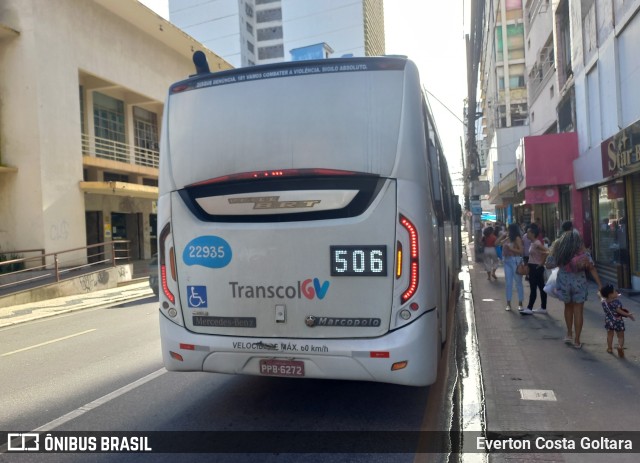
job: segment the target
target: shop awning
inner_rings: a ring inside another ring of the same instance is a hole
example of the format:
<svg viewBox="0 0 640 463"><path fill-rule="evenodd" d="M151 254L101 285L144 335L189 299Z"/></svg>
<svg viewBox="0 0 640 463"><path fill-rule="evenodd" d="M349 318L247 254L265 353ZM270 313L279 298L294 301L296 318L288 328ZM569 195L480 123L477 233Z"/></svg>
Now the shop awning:
<svg viewBox="0 0 640 463"><path fill-rule="evenodd" d="M114 196L121 196L157 200L158 198L158 187L123 182L111 181L107 182L93 181L81 181L79 183L80 189L86 193Z"/></svg>
<svg viewBox="0 0 640 463"><path fill-rule="evenodd" d="M517 190L524 193L525 203L532 204L557 203L559 199L559 185L570 185L574 183L574 175L573 162L579 156L577 135L574 131L569 133L549 134L538 136L528 136L523 138L516 152Z"/></svg>

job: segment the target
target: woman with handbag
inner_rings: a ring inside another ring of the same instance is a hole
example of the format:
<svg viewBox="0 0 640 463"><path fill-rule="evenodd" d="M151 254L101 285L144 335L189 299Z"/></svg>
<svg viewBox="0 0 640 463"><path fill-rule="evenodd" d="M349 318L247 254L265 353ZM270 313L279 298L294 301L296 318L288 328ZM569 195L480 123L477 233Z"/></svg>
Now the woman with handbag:
<svg viewBox="0 0 640 463"><path fill-rule="evenodd" d="M522 262L523 248L523 243L518 224L514 223L509 225L507 233L500 237L496 243L503 246L503 256L505 276L507 306L505 310L510 311L513 288L513 283L515 282L519 301L518 306L519 312L523 313L522 303L524 296L524 292L522 278L516 271L517 266Z"/></svg>
<svg viewBox="0 0 640 463"><path fill-rule="evenodd" d="M529 258L527 265L529 270L530 295L527 307L522 313L530 314L533 313L538 313L547 314L547 295L544 289L545 284L544 277L545 266L543 265L549 252L539 238L539 227L534 223L527 228L527 235L530 241ZM533 308L537 298L538 288L540 293L541 308Z"/></svg>
<svg viewBox="0 0 640 463"><path fill-rule="evenodd" d="M554 243L550 254L547 260L547 267L559 267L555 292L565 305L564 313L567 332L563 342L571 344L577 349L583 348L580 337L583 325L583 314L584 304L588 295L585 271L589 271L599 288L603 287L592 259L585 247L582 239L577 231L565 231Z"/></svg>

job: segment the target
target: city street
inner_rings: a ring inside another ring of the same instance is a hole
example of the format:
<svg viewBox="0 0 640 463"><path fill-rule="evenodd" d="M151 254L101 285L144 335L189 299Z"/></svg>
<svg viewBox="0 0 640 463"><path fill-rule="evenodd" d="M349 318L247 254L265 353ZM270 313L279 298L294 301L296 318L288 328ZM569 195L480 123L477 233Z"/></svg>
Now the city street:
<svg viewBox="0 0 640 463"><path fill-rule="evenodd" d="M636 462L637 450L633 453L546 451L480 453L476 443L477 431L531 441L541 436L613 436L637 440L640 403L633 397L640 384L640 356L636 350L638 326L628 321L625 359L607 353L600 305L592 283L585 309L584 346L580 351L563 343L564 327L562 303L549 299L549 314L526 316L504 310L504 272L498 268L498 281L487 281L482 264L474 261L471 247L467 247L470 257L461 274L461 293L455 312L455 329L444 352L439 382L426 389L375 383L252 377L199 373L171 373L162 368L158 328L157 298L151 297L107 308L87 309L0 328L1 348L2 381L0 429L42 432L135 431L210 431L235 432L248 438L237 453L180 455L175 453L133 454L0 454L0 461L190 461L299 461L299 453L251 453L252 438L260 439L259 431L282 432L309 431L338 431L337 438L358 430L382 438L386 433L449 429L462 431L464 455L451 455L449 461L476 462L544 461L563 462ZM305 454L305 461L446 461L446 455L370 453L354 453ZM624 297L623 304L639 314L640 303Z"/></svg>
<svg viewBox="0 0 640 463"><path fill-rule="evenodd" d="M80 431L413 431L421 429L424 420L429 389L372 383L233 376L203 373L170 373L162 368L157 320L157 298L148 298L140 301L105 309L90 309L0 329L2 371L12 373L2 375L0 430ZM0 461L123 461L213 461L210 455L155 454L151 455L93 454L0 454ZM214 461L299 461L299 455L226 454ZM351 454L348 461L414 461L413 454ZM304 461L344 461L344 455L319 454Z"/></svg>

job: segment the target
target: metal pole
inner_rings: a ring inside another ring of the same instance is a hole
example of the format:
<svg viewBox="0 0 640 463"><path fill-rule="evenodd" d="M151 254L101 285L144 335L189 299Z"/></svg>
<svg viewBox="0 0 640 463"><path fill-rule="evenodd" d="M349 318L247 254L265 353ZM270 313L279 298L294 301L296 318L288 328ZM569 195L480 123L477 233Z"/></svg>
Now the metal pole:
<svg viewBox="0 0 640 463"><path fill-rule="evenodd" d="M55 272L56 282L59 282L60 280L59 267L58 255L56 254L54 254L54 266Z"/></svg>

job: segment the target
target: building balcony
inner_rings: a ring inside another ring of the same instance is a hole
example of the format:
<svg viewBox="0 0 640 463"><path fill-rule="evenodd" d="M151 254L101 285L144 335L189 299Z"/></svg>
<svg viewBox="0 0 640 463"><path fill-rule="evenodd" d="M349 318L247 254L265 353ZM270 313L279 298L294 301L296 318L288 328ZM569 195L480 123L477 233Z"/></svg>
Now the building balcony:
<svg viewBox="0 0 640 463"><path fill-rule="evenodd" d="M117 162L158 169L159 163L159 150L143 148L103 138L90 136L86 134L82 134L82 150L83 156L94 157Z"/></svg>

